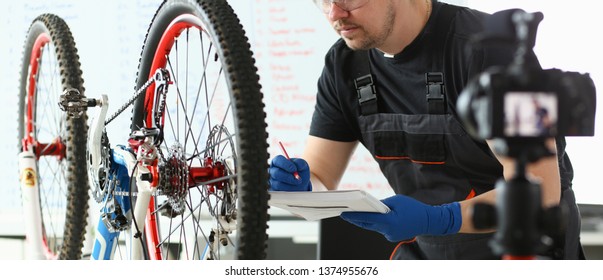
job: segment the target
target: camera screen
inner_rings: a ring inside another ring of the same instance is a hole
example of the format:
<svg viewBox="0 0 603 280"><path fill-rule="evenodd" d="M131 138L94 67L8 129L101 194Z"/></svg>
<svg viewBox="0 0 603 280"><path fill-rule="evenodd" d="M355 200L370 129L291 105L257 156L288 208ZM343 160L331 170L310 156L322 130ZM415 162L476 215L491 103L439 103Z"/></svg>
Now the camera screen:
<svg viewBox="0 0 603 280"><path fill-rule="evenodd" d="M557 97L554 93L546 92L507 92L504 96L504 134L508 137L532 137L555 136L558 116L558 102Z"/></svg>

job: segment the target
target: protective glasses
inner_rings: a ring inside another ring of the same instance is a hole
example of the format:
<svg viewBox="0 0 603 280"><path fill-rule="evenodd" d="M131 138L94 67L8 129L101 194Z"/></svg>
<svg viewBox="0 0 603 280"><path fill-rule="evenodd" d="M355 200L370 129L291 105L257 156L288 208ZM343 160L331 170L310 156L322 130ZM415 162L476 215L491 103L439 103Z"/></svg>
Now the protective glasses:
<svg viewBox="0 0 603 280"><path fill-rule="evenodd" d="M337 5L337 6L343 10L348 11L348 12L359 8L368 2L370 0L314 0L315 4L326 14L330 12L331 9L333 4Z"/></svg>

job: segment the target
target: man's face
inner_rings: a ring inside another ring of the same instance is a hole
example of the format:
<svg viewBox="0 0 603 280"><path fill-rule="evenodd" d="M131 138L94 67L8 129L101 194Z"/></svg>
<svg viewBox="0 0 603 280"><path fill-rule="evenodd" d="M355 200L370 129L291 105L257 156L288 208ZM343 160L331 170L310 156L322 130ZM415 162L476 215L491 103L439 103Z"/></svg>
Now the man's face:
<svg viewBox="0 0 603 280"><path fill-rule="evenodd" d="M375 48L379 48L386 40L392 32L393 26L395 19L395 12L392 0L369 0L363 5L351 11L347 11L338 6L333 4L327 16L327 18L336 32L344 39L349 48L356 50Z"/></svg>

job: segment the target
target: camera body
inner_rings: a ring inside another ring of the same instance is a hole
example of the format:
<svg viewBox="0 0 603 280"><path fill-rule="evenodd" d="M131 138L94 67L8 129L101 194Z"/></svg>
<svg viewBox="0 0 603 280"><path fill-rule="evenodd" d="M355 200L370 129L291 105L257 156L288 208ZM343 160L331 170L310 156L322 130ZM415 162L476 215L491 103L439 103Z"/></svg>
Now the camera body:
<svg viewBox="0 0 603 280"><path fill-rule="evenodd" d="M506 36L507 43L510 37L516 46L515 59L506 67L491 67L470 82L460 95L457 104L458 113L470 134L477 138L484 139L503 138L507 139L520 138L544 138L560 136L594 136L596 101L596 90L593 82L589 75L575 72L567 72L557 69L542 70L539 64L530 60L528 56L534 45L538 23L542 20L542 13L529 14L517 9L499 17L499 21L506 19L510 23L514 24L515 29L508 29L506 34L481 38L481 43L490 40L500 41L500 37Z"/></svg>
<svg viewBox="0 0 603 280"><path fill-rule="evenodd" d="M561 136L594 136L594 124L596 97L594 84L589 75L573 72L565 72L558 69L539 70L535 69L531 70L523 69L514 74L511 68L504 69L496 67L482 73L464 92L467 99L459 99L459 110L464 107L465 124L475 137L484 139L501 138L526 138L539 137L543 138Z"/></svg>

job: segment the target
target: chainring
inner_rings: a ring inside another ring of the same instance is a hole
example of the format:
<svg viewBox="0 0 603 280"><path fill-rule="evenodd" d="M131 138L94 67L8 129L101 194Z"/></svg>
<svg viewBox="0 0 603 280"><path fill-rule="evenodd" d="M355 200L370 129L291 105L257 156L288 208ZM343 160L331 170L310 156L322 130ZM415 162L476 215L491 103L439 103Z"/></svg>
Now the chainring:
<svg viewBox="0 0 603 280"><path fill-rule="evenodd" d="M101 138L101 163L99 166L98 174L96 174L99 178L99 183L92 191L92 195L94 199L97 203L101 203L106 195L109 188L107 186L109 183L109 174L111 166L111 151L109 140L106 131L103 131Z"/></svg>

